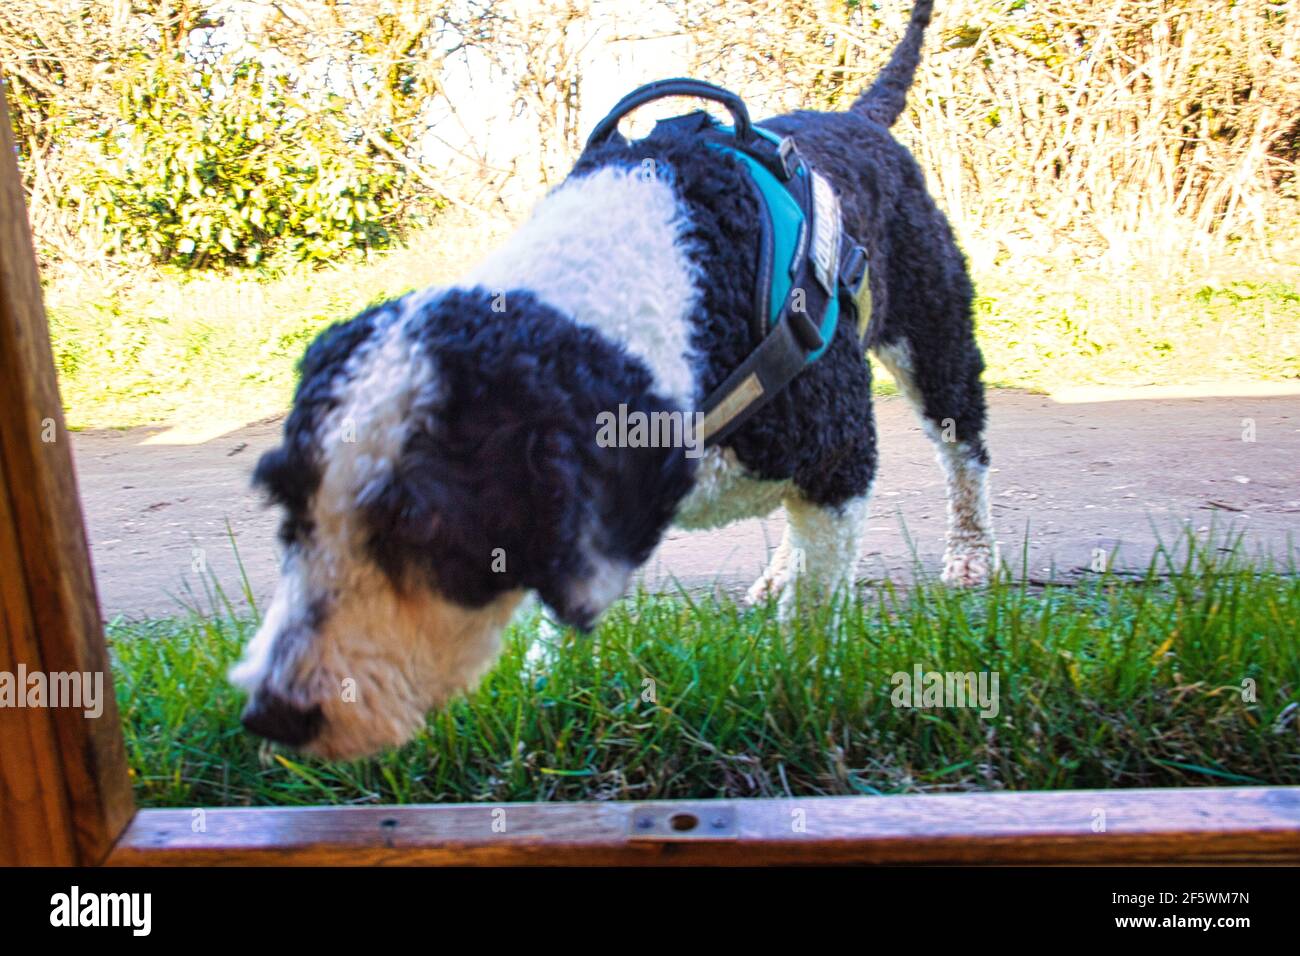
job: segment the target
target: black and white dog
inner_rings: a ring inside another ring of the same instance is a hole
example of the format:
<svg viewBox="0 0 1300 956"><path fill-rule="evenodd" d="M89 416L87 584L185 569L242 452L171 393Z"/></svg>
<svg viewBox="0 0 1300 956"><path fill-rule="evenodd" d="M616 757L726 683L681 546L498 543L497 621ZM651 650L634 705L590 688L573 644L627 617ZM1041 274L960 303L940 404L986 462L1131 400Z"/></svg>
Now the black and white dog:
<svg viewBox="0 0 1300 956"><path fill-rule="evenodd" d="M800 578L827 590L851 583L877 462L870 371L852 323L841 322L826 353L727 440L696 457L665 447L614 447L596 440L601 413L690 413L751 351L759 208L737 159L660 131L633 143L619 137L586 152L565 182L549 194L513 238L455 285L409 294L325 331L308 349L282 445L261 458L254 478L284 510L282 578L263 623L230 678L251 693L243 723L254 733L328 757L353 757L405 741L422 726L427 711L476 682L498 655L502 631L526 593L535 592L560 621L586 629L617 598L671 523L698 529L787 508L788 530L750 597L776 594L786 608ZM799 153L835 189L847 228L868 251L872 308L866 341L918 411L946 472L950 504L944 580L961 587L986 581L993 558L987 495L982 360L972 335L972 285L947 221L931 200L916 161L887 132L903 109L933 2L919 0L904 38L874 85L845 113L795 112L760 125L797 141Z"/></svg>

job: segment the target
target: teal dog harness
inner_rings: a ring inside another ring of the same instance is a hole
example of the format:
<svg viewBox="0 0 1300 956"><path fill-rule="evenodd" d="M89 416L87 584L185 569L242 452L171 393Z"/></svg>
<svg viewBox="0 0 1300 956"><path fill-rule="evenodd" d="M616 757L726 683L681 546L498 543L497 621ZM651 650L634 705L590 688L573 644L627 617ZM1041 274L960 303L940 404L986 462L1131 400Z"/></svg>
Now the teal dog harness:
<svg viewBox="0 0 1300 956"><path fill-rule="evenodd" d="M586 149L602 145L617 135L618 121L637 107L666 96L692 96L720 102L729 110L735 125L725 127L701 110L657 123L677 136L697 137L704 146L735 157L747 173L762 210L759 267L751 327L756 346L747 358L705 399L700 409L704 414L703 435L706 445L720 444L785 388L798 374L822 356L830 346L841 320L855 324L860 345L864 339L871 312L867 258L864 248L845 232L837 198L828 181L802 161L794 140L752 125L742 99L727 90L694 79L671 79L644 85L623 98L593 131Z"/></svg>

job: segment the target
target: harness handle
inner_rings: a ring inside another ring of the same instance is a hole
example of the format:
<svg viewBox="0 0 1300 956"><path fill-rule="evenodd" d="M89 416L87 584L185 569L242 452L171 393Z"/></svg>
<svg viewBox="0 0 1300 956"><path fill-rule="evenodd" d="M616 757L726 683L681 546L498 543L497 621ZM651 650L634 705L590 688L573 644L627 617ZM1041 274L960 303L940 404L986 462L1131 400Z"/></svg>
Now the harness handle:
<svg viewBox="0 0 1300 956"><path fill-rule="evenodd" d="M619 121L633 110L653 100L670 96L686 96L709 100L722 104L732 116L737 139L742 143L749 143L754 136L748 111L742 99L732 92L707 82L690 78L673 78L649 83L634 90L622 98L605 118L594 128L585 147L590 149L606 142L616 133Z"/></svg>

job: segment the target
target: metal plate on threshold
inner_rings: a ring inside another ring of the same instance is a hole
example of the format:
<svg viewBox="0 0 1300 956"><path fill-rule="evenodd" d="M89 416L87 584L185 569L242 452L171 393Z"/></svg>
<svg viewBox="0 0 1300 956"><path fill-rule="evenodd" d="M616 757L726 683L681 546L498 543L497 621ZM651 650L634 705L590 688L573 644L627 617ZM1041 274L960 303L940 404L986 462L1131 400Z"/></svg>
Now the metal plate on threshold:
<svg viewBox="0 0 1300 956"><path fill-rule="evenodd" d="M628 838L634 840L646 840L658 842L701 842L734 840L738 839L736 807L722 803L705 803L696 805L664 804L639 804L633 808L629 820Z"/></svg>

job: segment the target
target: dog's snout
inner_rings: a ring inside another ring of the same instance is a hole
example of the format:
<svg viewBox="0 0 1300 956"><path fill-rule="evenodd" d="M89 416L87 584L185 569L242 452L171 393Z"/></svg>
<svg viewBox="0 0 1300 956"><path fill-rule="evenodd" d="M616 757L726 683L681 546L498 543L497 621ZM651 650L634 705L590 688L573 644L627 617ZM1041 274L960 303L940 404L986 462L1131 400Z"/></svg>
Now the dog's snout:
<svg viewBox="0 0 1300 956"><path fill-rule="evenodd" d="M301 747L319 735L323 719L321 707L317 705L305 710L273 694L261 693L254 696L241 717L242 724L249 732L292 747Z"/></svg>

